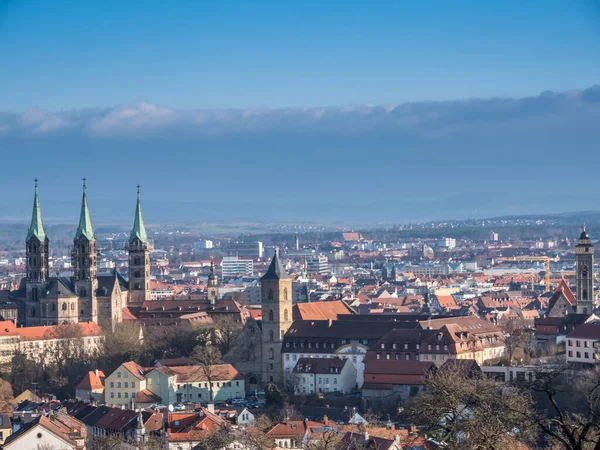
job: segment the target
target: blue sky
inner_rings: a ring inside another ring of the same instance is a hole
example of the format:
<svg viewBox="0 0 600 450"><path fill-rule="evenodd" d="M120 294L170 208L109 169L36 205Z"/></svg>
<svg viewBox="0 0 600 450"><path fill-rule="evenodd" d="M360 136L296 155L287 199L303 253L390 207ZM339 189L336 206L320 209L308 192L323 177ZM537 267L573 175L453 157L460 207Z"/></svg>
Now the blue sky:
<svg viewBox="0 0 600 450"><path fill-rule="evenodd" d="M600 166L600 8L597 1L436 1L135 1L0 0L0 153L4 168L0 182L0 220L25 221L30 213L33 177L39 177L44 217L76 222L80 199L80 180L85 175L94 223L130 222L137 183L143 186L144 212L150 223L226 219L392 222L600 209L596 178L580 168Z"/></svg>
<svg viewBox="0 0 600 450"><path fill-rule="evenodd" d="M546 90L563 90L588 87L600 80L600 10L597 2L564 0L496 1L347 1L128 1L0 0L0 110L20 111L35 107L53 110L116 105L140 100L175 108L193 108L311 106L438 100L498 96L527 96Z"/></svg>

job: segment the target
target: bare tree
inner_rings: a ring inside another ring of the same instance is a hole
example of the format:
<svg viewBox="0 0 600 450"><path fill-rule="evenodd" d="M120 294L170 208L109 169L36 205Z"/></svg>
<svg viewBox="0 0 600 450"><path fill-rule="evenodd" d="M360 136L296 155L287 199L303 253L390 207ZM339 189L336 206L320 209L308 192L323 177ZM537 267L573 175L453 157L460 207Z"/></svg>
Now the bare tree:
<svg viewBox="0 0 600 450"><path fill-rule="evenodd" d="M200 370L208 382L209 392L209 400L212 404L214 397L214 382L225 375L223 372L222 366L223 362L221 353L217 347L212 345L207 346L197 346L192 353L191 360L198 365Z"/></svg>
<svg viewBox="0 0 600 450"><path fill-rule="evenodd" d="M235 343L238 335L241 329L241 324L230 316L216 318L214 321L215 344L219 347L220 352L224 355L229 352Z"/></svg>
<svg viewBox="0 0 600 450"><path fill-rule="evenodd" d="M270 450L276 447L275 440L266 433L274 426L274 423L268 415L264 414L257 414L253 425L246 427L242 432L238 439L242 445L246 448L258 450Z"/></svg>
<svg viewBox="0 0 600 450"><path fill-rule="evenodd" d="M0 379L0 412L12 412L16 403L13 395L13 391L11 386L9 382L2 379Z"/></svg>
<svg viewBox="0 0 600 450"><path fill-rule="evenodd" d="M474 373L465 378L465 367L458 363L443 367L426 378L424 392L413 400L409 406L412 420L416 423L426 427L426 433L449 449L467 448L488 449L499 449L507 446L507 439L517 439L522 442L527 442L535 438L535 425L531 419L525 418L534 416L532 399L528 393L516 388L509 388L482 375Z"/></svg>
<svg viewBox="0 0 600 450"><path fill-rule="evenodd" d="M567 450L575 450L600 449L600 375L597 370L572 371L565 367L550 371L539 371L536 375L536 379L532 387L538 401L538 407L546 409L545 414L539 414L536 423L543 434L553 443Z"/></svg>

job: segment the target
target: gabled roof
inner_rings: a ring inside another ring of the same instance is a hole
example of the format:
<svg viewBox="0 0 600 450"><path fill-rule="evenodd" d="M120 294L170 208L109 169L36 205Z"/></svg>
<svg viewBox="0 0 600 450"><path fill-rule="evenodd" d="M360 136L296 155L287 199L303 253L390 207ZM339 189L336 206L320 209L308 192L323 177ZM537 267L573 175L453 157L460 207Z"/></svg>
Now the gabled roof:
<svg viewBox="0 0 600 450"><path fill-rule="evenodd" d="M105 378L104 372L100 371L96 374L96 371L89 371L84 377L81 381L76 387L76 389L94 390L99 389L104 389L104 384L103 382Z"/></svg>
<svg viewBox="0 0 600 450"><path fill-rule="evenodd" d="M561 296L565 298L571 306L576 306L576 298L574 294L570 288L565 280L563 278L552 296L549 301L549 309L551 310L556 302Z"/></svg>
<svg viewBox="0 0 600 450"><path fill-rule="evenodd" d="M272 260L268 269L261 279L262 280L269 280L290 279L290 277L283 267L280 260L278 250L276 250Z"/></svg>
<svg viewBox="0 0 600 450"><path fill-rule="evenodd" d="M147 371L141 366L135 362L134 361L130 361L122 364L122 366L128 370L132 375L140 380L144 380L144 376Z"/></svg>
<svg viewBox="0 0 600 450"><path fill-rule="evenodd" d="M46 238L46 233L42 222L41 209L39 203L37 188L37 180L36 182L34 200L33 207L31 223L28 232L26 239L28 241L31 237L35 236L40 242L44 242Z"/></svg>
<svg viewBox="0 0 600 450"><path fill-rule="evenodd" d="M340 301L324 301L320 302L298 303L293 307L293 320L326 320L330 319L335 320L341 315L351 314L355 312L349 308L344 301L338 300Z"/></svg>
<svg viewBox="0 0 600 450"><path fill-rule="evenodd" d="M79 237L83 236L90 241L94 239L94 233L93 229L89 210L87 200L86 190L84 184L84 190L82 198L82 202L80 214L80 219L78 227L74 238L76 241Z"/></svg>
<svg viewBox="0 0 600 450"><path fill-rule="evenodd" d="M600 323L588 323L580 326L566 336L569 338L592 339L600 340Z"/></svg>
<svg viewBox="0 0 600 450"><path fill-rule="evenodd" d="M71 284L66 279L51 277L47 286L45 294L43 297L50 298L59 298L66 297L68 298L77 297L69 285Z"/></svg>

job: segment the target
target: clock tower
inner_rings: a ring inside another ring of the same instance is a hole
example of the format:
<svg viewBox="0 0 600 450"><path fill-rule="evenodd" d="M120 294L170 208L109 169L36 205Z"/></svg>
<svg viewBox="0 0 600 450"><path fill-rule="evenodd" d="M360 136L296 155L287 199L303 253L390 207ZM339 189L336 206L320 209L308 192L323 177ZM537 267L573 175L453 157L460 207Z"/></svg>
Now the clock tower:
<svg viewBox="0 0 600 450"><path fill-rule="evenodd" d="M594 311L594 249L584 223L583 229L575 249L576 257L576 292L577 304L576 311L580 314L592 314Z"/></svg>

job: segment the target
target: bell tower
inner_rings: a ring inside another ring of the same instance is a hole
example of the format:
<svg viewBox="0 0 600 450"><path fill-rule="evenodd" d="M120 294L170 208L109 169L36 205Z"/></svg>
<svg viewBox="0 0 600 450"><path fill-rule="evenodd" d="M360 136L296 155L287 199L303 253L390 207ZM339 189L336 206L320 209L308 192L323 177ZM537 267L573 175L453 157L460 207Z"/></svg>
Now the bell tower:
<svg viewBox="0 0 600 450"><path fill-rule="evenodd" d="M283 376L282 347L284 335L292 324L292 280L283 267L280 260L277 248L275 254L267 271L261 280L262 326L262 384L274 383L282 387L284 381Z"/></svg>
<svg viewBox="0 0 600 450"><path fill-rule="evenodd" d="M38 181L36 177L35 182L35 190L31 223L26 238L26 277L25 281L26 285L26 325L29 326L39 324L39 318L41 311L40 302L40 298L45 291L45 287L49 277L49 240L43 226L41 211L38 195Z"/></svg>
<svg viewBox="0 0 600 450"><path fill-rule="evenodd" d="M79 224L74 239L74 244L72 258L73 262L75 293L79 298L79 321L83 322L87 321L98 322L98 312L96 292L98 288L97 271L97 251L96 238L93 229L87 199L87 192L86 180L84 177L83 182L83 193Z"/></svg>
<svg viewBox="0 0 600 450"><path fill-rule="evenodd" d="M582 314L590 314L594 312L594 249L584 223L583 229L575 249L576 257L576 295L577 303L576 312Z"/></svg>
<svg viewBox="0 0 600 450"><path fill-rule="evenodd" d="M128 304L140 306L144 301L151 301L150 270L150 249L148 243L148 239L143 219L140 198L140 187L138 184L137 189L137 202L133 228L130 236L128 248L129 256L129 295Z"/></svg>
<svg viewBox="0 0 600 450"><path fill-rule="evenodd" d="M209 273L207 286L208 290L208 298L211 304L215 304L219 297L219 281L215 269L214 261L211 260L210 269L210 273Z"/></svg>

